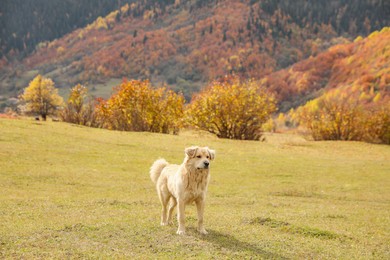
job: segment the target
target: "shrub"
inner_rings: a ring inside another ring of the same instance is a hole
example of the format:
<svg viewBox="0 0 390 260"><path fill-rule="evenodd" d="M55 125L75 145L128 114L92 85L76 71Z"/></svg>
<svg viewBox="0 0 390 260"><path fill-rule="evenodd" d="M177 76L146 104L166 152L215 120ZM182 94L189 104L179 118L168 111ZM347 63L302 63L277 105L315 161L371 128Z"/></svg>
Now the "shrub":
<svg viewBox="0 0 390 260"><path fill-rule="evenodd" d="M293 117L295 117L299 123L309 129L314 140L348 140L375 142L386 143L390 143L390 106L389 101L377 102L370 105L366 104L357 93L349 93L336 90L318 99L310 101L304 106L298 109Z"/></svg>
<svg viewBox="0 0 390 260"><path fill-rule="evenodd" d="M262 126L276 109L275 100L273 96L260 87L253 80L243 81L236 77L228 78L223 81L216 81L210 84L204 91L193 97L191 104L187 107L186 114L186 119L189 124L201 129L211 132L221 138L252 140L258 140L261 136L261 130Z"/></svg>
<svg viewBox="0 0 390 260"><path fill-rule="evenodd" d="M299 122L311 130L314 140L361 140L363 133L362 129L360 126L363 113L363 109L356 98L352 95L344 94L339 91L335 91L317 100L309 101L299 112Z"/></svg>
<svg viewBox="0 0 390 260"><path fill-rule="evenodd" d="M367 141L386 144L390 144L390 101L384 103L368 111L367 122L367 127L365 136L365 140Z"/></svg>
<svg viewBox="0 0 390 260"><path fill-rule="evenodd" d="M110 129L128 131L145 131L177 134L181 125L183 115L184 103L184 97L169 90L164 87L156 89L151 88L149 81L143 81L133 80L131 81L125 81L117 88L117 92L106 101L101 101L98 107L99 116L102 127Z"/></svg>
<svg viewBox="0 0 390 260"><path fill-rule="evenodd" d="M91 97L88 96L88 89L84 86L79 84L70 89L70 94L65 107L60 114L62 120L66 122L82 125L90 126L94 127L98 126L95 108L97 102Z"/></svg>

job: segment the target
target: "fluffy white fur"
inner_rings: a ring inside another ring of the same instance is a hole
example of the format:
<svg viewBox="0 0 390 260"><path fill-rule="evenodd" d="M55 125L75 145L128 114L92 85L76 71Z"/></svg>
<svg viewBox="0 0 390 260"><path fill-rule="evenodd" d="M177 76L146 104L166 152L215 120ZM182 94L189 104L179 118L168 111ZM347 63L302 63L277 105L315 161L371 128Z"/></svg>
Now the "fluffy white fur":
<svg viewBox="0 0 390 260"><path fill-rule="evenodd" d="M207 189L210 178L209 170L211 161L215 158L215 151L205 147L193 147L185 148L185 158L182 165L170 164L164 159L160 159L154 162L150 170L150 176L152 180L156 185L157 192L162 205L161 225L167 225L172 223L172 215L174 208L178 205L177 215L178 221L178 227L177 234L181 235L185 233L185 205L195 202L197 207L198 219L198 231L202 234L207 234L203 224L203 218Z"/></svg>

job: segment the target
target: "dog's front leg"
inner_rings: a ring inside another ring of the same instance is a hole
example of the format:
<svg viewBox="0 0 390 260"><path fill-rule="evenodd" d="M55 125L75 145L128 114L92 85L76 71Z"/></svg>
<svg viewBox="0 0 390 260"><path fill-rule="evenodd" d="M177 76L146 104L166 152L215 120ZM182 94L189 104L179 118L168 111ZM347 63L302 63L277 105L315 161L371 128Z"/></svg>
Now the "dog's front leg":
<svg viewBox="0 0 390 260"><path fill-rule="evenodd" d="M184 200L178 200L178 211L177 209L178 222L179 228L178 226L177 234L182 235L186 234L185 233L185 204Z"/></svg>
<svg viewBox="0 0 390 260"><path fill-rule="evenodd" d="M196 202L198 218L198 230L201 234L205 235L209 233L205 230L203 223L204 208L205 204L205 200L203 198L199 198Z"/></svg>

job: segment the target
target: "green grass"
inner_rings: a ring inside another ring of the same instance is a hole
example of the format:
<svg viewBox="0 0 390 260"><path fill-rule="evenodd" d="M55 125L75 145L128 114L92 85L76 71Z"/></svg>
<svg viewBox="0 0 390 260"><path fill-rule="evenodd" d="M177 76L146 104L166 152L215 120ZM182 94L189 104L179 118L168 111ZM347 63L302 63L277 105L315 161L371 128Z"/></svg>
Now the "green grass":
<svg viewBox="0 0 390 260"><path fill-rule="evenodd" d="M309 142L295 135L267 135L265 142L221 140L205 133L186 131L177 136L159 134L119 132L82 127L63 123L0 119L0 259L94 258L107 259L188 258L241 259L245 258L300 259L390 259L390 146L351 142ZM148 170L154 160L162 156L172 163L182 163L185 148L191 145L207 145L218 152L213 164L205 214L205 225L210 235L202 236L196 232L196 207L187 207L187 236L175 235L177 226L160 227L160 206L154 186L149 178Z"/></svg>

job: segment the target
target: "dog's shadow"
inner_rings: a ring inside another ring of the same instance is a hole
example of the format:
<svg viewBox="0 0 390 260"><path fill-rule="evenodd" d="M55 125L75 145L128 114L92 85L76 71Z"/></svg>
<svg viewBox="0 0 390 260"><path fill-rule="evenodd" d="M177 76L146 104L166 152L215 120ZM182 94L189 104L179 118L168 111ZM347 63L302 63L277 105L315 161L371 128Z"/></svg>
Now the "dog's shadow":
<svg viewBox="0 0 390 260"><path fill-rule="evenodd" d="M218 247L224 248L232 251L239 252L248 251L254 253L258 256L262 258L269 259L289 259L285 257L275 253L269 252L263 249L256 245L238 240L238 239L230 235L224 234L220 232L208 229L208 235L202 235L198 234L196 235L198 238L213 244ZM196 231L194 228L194 234Z"/></svg>

